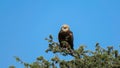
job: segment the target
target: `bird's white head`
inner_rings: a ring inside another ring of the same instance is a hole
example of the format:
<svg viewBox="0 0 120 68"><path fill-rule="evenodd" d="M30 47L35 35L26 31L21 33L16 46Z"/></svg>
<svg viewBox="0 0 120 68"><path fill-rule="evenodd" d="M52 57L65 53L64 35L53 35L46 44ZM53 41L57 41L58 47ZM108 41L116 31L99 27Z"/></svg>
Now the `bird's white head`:
<svg viewBox="0 0 120 68"><path fill-rule="evenodd" d="M66 32L70 30L70 29L69 25L65 24L63 24L61 28L62 31Z"/></svg>

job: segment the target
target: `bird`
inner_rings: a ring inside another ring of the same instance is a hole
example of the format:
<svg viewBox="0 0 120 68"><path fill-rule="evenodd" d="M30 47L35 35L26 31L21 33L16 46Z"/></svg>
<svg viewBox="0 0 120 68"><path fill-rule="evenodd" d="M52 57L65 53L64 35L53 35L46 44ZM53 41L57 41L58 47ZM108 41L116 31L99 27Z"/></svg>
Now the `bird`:
<svg viewBox="0 0 120 68"><path fill-rule="evenodd" d="M70 29L69 25L65 24L63 24L58 34L58 38L60 45L61 48L66 48L74 50L74 48L72 47L74 47L73 43L74 39L73 37L73 33Z"/></svg>

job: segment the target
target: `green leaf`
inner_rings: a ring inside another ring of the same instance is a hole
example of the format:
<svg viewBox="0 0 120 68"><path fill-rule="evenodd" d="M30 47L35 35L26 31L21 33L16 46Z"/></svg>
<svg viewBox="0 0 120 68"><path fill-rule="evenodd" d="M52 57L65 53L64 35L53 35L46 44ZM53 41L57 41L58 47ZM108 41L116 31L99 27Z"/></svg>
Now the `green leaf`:
<svg viewBox="0 0 120 68"><path fill-rule="evenodd" d="M49 37L52 41L53 39L52 35L49 35Z"/></svg>
<svg viewBox="0 0 120 68"><path fill-rule="evenodd" d="M13 57L17 60L15 61L21 61L19 57L15 56Z"/></svg>
<svg viewBox="0 0 120 68"><path fill-rule="evenodd" d="M17 68L14 66L9 66L9 68Z"/></svg>
<svg viewBox="0 0 120 68"><path fill-rule="evenodd" d="M41 56L36 59L40 61L44 59L43 56Z"/></svg>

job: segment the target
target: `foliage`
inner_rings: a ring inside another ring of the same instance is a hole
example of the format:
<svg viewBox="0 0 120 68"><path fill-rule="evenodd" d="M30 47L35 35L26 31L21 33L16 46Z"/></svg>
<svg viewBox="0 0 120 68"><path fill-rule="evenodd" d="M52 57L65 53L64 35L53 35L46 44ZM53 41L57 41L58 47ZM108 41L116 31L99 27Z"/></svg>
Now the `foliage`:
<svg viewBox="0 0 120 68"><path fill-rule="evenodd" d="M120 53L119 55L118 50L114 50L113 46L108 46L107 49L105 49L101 47L100 47L99 43L96 43L95 47L95 51L86 50L85 47L86 46L79 46L79 48L75 50L70 49L66 48L60 48L58 43L53 41L53 38L51 34L48 39L47 37L46 39L48 42L48 49L44 52L48 53L49 52L53 52L53 54L59 53L64 56L65 56L69 55L73 57L73 59L69 60L70 61L60 59L59 57L55 55L52 59L51 57L51 61L46 60L43 56L41 56L37 58L36 57L36 61L32 63L27 63L22 61L20 58L16 57L15 56L16 61L17 61L24 65L25 68L120 68ZM10 66L9 68L15 68L14 66Z"/></svg>

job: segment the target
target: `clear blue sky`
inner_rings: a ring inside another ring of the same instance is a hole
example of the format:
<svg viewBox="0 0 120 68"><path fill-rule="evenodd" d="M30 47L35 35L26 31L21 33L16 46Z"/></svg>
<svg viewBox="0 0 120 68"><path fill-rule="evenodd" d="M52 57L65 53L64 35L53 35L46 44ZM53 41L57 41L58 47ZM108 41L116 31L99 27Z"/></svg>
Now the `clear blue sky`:
<svg viewBox="0 0 120 68"><path fill-rule="evenodd" d="M8 68L9 65L14 65L18 67L16 68L19 68L24 67L21 64L17 63L13 57L14 56L18 56L22 59L27 62L31 62L35 61L36 57L43 55L46 59L49 59L49 56L54 56L50 53L47 54L44 52L46 48L47 50L47 41L44 40L44 38L48 37L50 33L54 36L54 40L57 41L57 36L60 29L61 25L65 23L69 25L74 34L74 44L75 44L74 48L76 49L82 44L86 45L88 49L89 49L93 50L96 42L100 43L102 47L106 48L109 45L113 45L117 50L120 44L120 0L0 0L0 55L0 68Z"/></svg>

